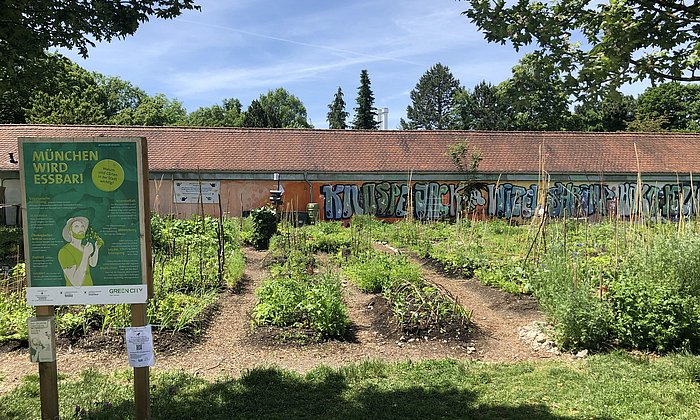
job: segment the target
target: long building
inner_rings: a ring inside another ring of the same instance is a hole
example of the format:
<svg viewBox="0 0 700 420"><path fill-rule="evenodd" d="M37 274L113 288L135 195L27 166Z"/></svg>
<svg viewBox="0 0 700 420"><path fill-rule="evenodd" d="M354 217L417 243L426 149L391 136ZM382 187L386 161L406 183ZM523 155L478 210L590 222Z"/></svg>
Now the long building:
<svg viewBox="0 0 700 420"><path fill-rule="evenodd" d="M215 216L221 211L235 217L268 203L271 190L283 190L283 207L304 217L309 203L318 203L322 220L346 220L354 215L371 214L379 218L394 219L412 215L419 219L437 219L453 217L465 211L487 218L528 219L543 211L552 217L627 217L639 213L671 220L697 216L700 197L697 175L700 171L700 136L696 134L663 133L519 132L425 131L360 131L348 130L98 126L0 125L0 224L19 224L20 189L17 139L21 137L61 138L122 137L145 137L148 143L151 210L159 213L187 217L202 211ZM456 144L467 145L466 159L475 151L481 158L476 173L461 171L451 158L449 149ZM478 188L465 200L462 193L465 181L478 182Z"/></svg>

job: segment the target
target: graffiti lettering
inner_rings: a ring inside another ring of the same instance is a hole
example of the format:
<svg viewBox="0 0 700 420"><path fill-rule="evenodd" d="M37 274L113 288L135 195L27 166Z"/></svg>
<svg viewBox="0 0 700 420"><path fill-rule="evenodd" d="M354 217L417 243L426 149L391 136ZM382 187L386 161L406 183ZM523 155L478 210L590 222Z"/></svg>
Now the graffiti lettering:
<svg viewBox="0 0 700 420"><path fill-rule="evenodd" d="M411 210L414 217L423 220L433 220L455 217L464 210L475 211L487 217L498 218L532 218L542 207L542 203L538 202L539 188L537 184L525 186L508 183L485 185L483 189L473 191L469 197L464 197L464 187L458 183L420 182L413 183L411 187L406 183L383 182L379 183L322 185L320 189L324 204L324 219L329 220L349 219L354 215L373 215L380 218L394 218L405 217ZM581 184L557 182L546 191L546 209L550 217L577 217L612 216L629 217L640 214L659 219L676 220L681 217L691 217L697 215L700 198L700 189L696 186L677 184L656 185L643 183L641 187L636 183L604 184Z"/></svg>

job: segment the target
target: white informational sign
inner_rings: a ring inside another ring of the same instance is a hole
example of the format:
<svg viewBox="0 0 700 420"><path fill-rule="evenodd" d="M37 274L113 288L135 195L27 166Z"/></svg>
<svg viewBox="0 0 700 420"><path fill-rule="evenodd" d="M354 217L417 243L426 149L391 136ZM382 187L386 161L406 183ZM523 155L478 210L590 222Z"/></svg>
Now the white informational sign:
<svg viewBox="0 0 700 420"><path fill-rule="evenodd" d="M154 362L153 342L150 324L142 327L126 327L126 345L129 362L129 365L134 368L153 366Z"/></svg>
<svg viewBox="0 0 700 420"><path fill-rule="evenodd" d="M51 362L55 361L55 317L30 317L28 320L28 337L30 361L35 363L44 362Z"/></svg>
<svg viewBox="0 0 700 420"><path fill-rule="evenodd" d="M220 181L206 181L174 181L174 203L200 203L200 195L202 199L201 202L215 204L219 203L219 195L221 190L220 185Z"/></svg>

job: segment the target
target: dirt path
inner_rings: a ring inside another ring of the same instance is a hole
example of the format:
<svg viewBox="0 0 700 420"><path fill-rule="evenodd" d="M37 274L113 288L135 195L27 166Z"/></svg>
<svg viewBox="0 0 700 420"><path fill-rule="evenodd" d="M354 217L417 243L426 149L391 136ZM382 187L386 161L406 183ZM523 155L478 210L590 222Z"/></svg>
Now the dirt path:
<svg viewBox="0 0 700 420"><path fill-rule="evenodd" d="M246 266L245 277L239 289L223 293L219 300L219 311L199 343L187 349L157 355L154 371L179 369L192 374L209 378L220 376L235 376L252 367L273 365L303 373L320 365L336 367L365 360L380 360L391 361L445 358L477 359L487 361L513 361L557 357L545 351L535 351L519 337L518 329L544 318L530 298L520 299L483 285L474 280L452 279L438 274L429 267L422 267L426 279L445 288L466 308L473 311L474 334L468 342L450 342L438 340L400 340L391 334L382 320L390 315L384 301L377 296L362 293L351 284L344 283L345 298L351 322L351 335L347 341L333 341L302 346L280 345L259 338L259 334L251 334L250 313L256 301L254 291L268 274L262 266L264 253L246 248ZM80 371L90 368L100 371L129 368L123 346L92 350L67 346L59 347L57 354L59 374L71 378L77 376ZM29 362L26 349L0 350L0 394L14 388L25 375L37 373L36 365Z"/></svg>

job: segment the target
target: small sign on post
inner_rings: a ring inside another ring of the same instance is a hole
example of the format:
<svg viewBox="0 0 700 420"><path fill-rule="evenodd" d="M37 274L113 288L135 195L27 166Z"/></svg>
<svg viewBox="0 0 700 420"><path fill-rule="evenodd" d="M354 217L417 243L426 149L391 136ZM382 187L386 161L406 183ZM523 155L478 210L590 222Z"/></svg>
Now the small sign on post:
<svg viewBox="0 0 700 420"><path fill-rule="evenodd" d="M56 357L55 350L55 317L30 317L28 320L28 337L30 361L35 363L48 362L54 362Z"/></svg>

